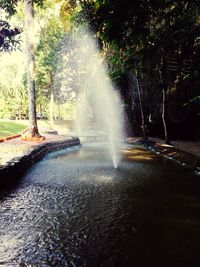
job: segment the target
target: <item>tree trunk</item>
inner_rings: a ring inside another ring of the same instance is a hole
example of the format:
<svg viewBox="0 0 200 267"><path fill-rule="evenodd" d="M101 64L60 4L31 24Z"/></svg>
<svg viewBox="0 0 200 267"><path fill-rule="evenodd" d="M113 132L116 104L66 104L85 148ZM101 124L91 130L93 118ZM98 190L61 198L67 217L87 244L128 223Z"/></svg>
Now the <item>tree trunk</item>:
<svg viewBox="0 0 200 267"><path fill-rule="evenodd" d="M165 141L166 144L170 144L170 140L168 131L167 126L168 117L167 114L167 105L166 92L163 86L162 91L162 117L163 125L164 129Z"/></svg>
<svg viewBox="0 0 200 267"><path fill-rule="evenodd" d="M169 136L167 124L168 124L168 112L167 107L168 109L166 94L166 88L165 90L166 85L164 84L161 70L159 70L160 80L162 88L162 119L164 131L165 141L166 144L170 144L171 142L170 143L170 138Z"/></svg>
<svg viewBox="0 0 200 267"><path fill-rule="evenodd" d="M51 88L51 93L50 104L50 108L49 113L50 111L50 123L52 127L54 123L53 112L54 114L54 97L52 89Z"/></svg>
<svg viewBox="0 0 200 267"><path fill-rule="evenodd" d="M50 105L49 109L50 121L51 126L53 126L54 122L54 98L53 83L53 76L51 72L50 73Z"/></svg>
<svg viewBox="0 0 200 267"><path fill-rule="evenodd" d="M30 140L34 140L38 138L42 138L38 130L36 115L36 103L35 82L35 69L34 48L34 17L33 0L25 0L25 31L26 53L26 66L27 76L28 94L28 98L29 120L29 128L22 138L25 139Z"/></svg>
<svg viewBox="0 0 200 267"><path fill-rule="evenodd" d="M145 122L143 109L142 104L140 89L138 79L136 76L136 84L138 93L139 103L140 108L141 120L141 126L144 140L145 139L147 139L146 131L145 126Z"/></svg>

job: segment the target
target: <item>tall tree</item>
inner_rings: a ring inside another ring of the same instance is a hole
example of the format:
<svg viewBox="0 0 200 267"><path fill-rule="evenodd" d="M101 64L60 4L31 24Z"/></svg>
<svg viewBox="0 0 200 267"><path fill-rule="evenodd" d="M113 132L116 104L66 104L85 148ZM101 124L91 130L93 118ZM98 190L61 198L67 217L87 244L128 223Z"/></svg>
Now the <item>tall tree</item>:
<svg viewBox="0 0 200 267"><path fill-rule="evenodd" d="M49 110L49 116L51 124L53 124L53 110L55 97L54 78L58 70L57 70L60 63L59 57L61 42L64 35L64 31L60 20L57 16L53 17L51 14L51 17L46 19L44 26L41 28L40 37L40 41L37 47L36 54L36 82L38 89L38 94L42 95L46 92L48 95L46 100L50 100ZM50 99L49 98L50 95Z"/></svg>
<svg viewBox="0 0 200 267"><path fill-rule="evenodd" d="M70 42L72 33L73 17L74 8L75 8L74 4L69 1L60 1L56 0L57 6L55 11L55 3L51 1L48 2L45 10L41 10L41 14L40 15L43 19L43 23L40 27L40 40L37 46L36 54L36 76L37 94L44 95L46 91L47 98L45 99L50 100L49 109L49 116L51 124L53 124L53 119L55 116L56 105L65 102L66 100L62 93L63 87L67 88L63 84L63 80L66 82L68 75L63 73L70 68L68 60L68 51L70 48Z"/></svg>
<svg viewBox="0 0 200 267"><path fill-rule="evenodd" d="M29 117L29 128L22 138L26 140L29 140L44 139L39 133L37 124L36 111L36 103L35 82L35 68L34 47L34 13L33 0L25 0L25 33L26 51L26 55L27 63L26 61L27 71L28 95Z"/></svg>
<svg viewBox="0 0 200 267"><path fill-rule="evenodd" d="M23 139L45 139L39 134L38 129L36 115L35 82L35 75L34 70L35 72L34 49L34 41L33 43L34 35L33 29L34 15L34 11L33 4L34 2L41 6L43 0L24 0L25 24L25 32L26 46L27 68L28 94L29 104L29 127L28 131L24 134ZM9 23L1 20L0 27L0 48L6 50L10 50L15 44L15 40L13 40L13 37L20 32L17 28L11 30ZM13 15L16 11L16 7L19 0L7 0L9 1L0 0L0 8L6 11L8 15Z"/></svg>

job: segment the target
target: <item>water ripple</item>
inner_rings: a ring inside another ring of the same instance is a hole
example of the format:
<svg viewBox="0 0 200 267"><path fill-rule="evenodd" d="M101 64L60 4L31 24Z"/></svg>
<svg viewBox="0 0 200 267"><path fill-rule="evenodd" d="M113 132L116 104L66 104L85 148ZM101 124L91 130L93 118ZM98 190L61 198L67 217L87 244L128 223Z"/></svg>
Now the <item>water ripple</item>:
<svg viewBox="0 0 200 267"><path fill-rule="evenodd" d="M138 264L143 261L143 253L148 257L148 252L145 245L151 243L150 250L152 254L151 261L156 255L151 247L160 251L160 247L164 247L165 251L170 237L174 244L178 244L181 231L173 222L178 221L170 218L181 216L180 211L181 200L176 202L178 212L171 209L165 209L170 227L174 227L178 233L172 237L167 230L166 234L162 232L162 227L168 228L168 224L162 219L161 204L165 203L169 206L173 201L175 194L184 200L183 193L179 193L180 187L176 189L175 177L179 174L184 182L184 172L175 166L168 165L160 159L154 159L154 164L143 162L131 162L125 158L120 164L118 169L114 169L101 148L97 150L85 147L80 151L67 155L51 156L35 165L24 177L20 186L8 194L1 200L0 209L0 266L54 266L102 266L106 267L129 266L134 262L136 266L146 266ZM199 240L200 232L194 235L192 227L187 229L192 237L191 243L194 248L194 256L197 245L194 240ZM199 197L192 197L197 204L193 205L195 212L195 220L199 222ZM162 234L163 241L154 235L156 231ZM188 188L182 186L182 190L187 190L187 196L192 195ZM196 190L200 184L196 182ZM171 256L171 248L167 247ZM184 225L189 228L189 223Z"/></svg>

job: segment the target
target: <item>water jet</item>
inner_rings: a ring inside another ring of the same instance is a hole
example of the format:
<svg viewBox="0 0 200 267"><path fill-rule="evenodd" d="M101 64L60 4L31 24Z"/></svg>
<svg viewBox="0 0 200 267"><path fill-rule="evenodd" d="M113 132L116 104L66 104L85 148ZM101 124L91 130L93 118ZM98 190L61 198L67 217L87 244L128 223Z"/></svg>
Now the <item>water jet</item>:
<svg viewBox="0 0 200 267"><path fill-rule="evenodd" d="M108 75L108 71L105 60L98 47L97 42L90 32L82 28L79 28L73 37L73 53L75 70L80 81L79 88L77 94L77 128L79 132L86 132L90 133L91 131L104 137L104 142L107 141L109 145L109 154L112 159L114 167L117 168L120 160L120 155L119 151L122 138L123 126L123 111L119 93L114 88Z"/></svg>

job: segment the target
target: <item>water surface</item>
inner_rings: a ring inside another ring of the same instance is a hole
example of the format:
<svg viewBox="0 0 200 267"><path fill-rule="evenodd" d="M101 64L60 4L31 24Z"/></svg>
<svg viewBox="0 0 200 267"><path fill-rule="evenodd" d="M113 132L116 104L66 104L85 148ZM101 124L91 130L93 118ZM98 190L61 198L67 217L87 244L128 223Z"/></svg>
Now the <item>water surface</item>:
<svg viewBox="0 0 200 267"><path fill-rule="evenodd" d="M0 266L88 266L95 267L170 266L200 266L199 252L200 248L200 179L188 170L181 168L176 164L135 146L125 146L122 152L123 158L116 170L103 147L93 144L74 149L71 153L60 152L51 154L28 171L16 188L3 194L0 203Z"/></svg>

